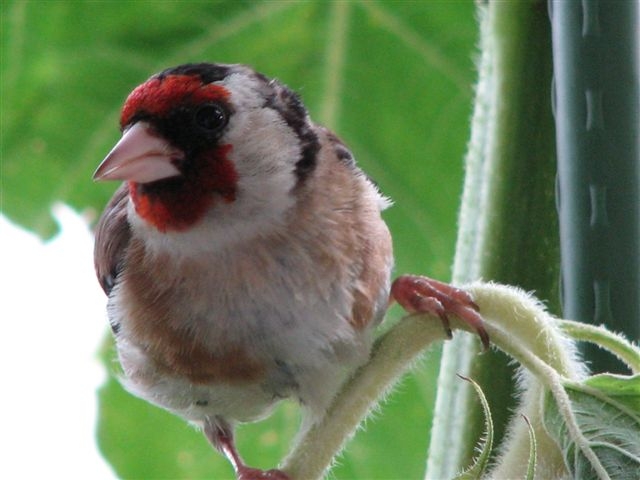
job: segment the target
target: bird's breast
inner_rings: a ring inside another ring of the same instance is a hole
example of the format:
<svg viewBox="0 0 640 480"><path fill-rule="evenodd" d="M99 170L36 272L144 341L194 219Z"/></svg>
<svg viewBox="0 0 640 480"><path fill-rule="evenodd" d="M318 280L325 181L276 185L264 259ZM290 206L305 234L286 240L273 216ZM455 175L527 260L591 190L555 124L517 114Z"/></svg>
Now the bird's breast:
<svg viewBox="0 0 640 480"><path fill-rule="evenodd" d="M112 296L110 310L117 315L120 328L118 335L142 352L145 360L153 363L158 370L167 374L185 378L195 384L220 383L234 384L260 381L266 374L265 362L252 332L243 326L242 319L233 303L239 287L230 287L220 273L222 269L216 262L208 261L175 263L174 259L155 256L151 262L142 250L134 245L128 259L132 267L123 272L122 281Z"/></svg>
<svg viewBox="0 0 640 480"><path fill-rule="evenodd" d="M215 383L239 384L260 382L271 373L276 364L281 361L297 364L317 364L327 352L317 346L339 337L347 338L354 333L348 322L351 300L344 288L335 284L324 287L313 281L313 271L308 269L308 276L290 268L287 261L276 255L261 255L258 248L253 253L235 254L232 262L220 257L176 264L172 259L156 256L151 263L134 252L128 259L136 268L127 269L112 299L112 311L117 311L121 327L118 335L126 337L128 342L137 346L158 369L168 374L187 378L194 384Z"/></svg>

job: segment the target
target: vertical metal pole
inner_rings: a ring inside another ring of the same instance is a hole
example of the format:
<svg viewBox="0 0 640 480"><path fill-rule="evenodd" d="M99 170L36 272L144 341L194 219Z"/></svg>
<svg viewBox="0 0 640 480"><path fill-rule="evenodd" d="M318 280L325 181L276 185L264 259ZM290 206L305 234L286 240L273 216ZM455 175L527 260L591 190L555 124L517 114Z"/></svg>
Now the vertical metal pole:
<svg viewBox="0 0 640 480"><path fill-rule="evenodd" d="M564 317L594 324L602 324L637 341L640 337L640 116L639 71L640 49L638 0L551 0L550 5L555 90L554 95L558 164L558 180L557 189L561 239L562 293ZM585 354L594 371L621 371L621 364L604 352L587 347Z"/></svg>

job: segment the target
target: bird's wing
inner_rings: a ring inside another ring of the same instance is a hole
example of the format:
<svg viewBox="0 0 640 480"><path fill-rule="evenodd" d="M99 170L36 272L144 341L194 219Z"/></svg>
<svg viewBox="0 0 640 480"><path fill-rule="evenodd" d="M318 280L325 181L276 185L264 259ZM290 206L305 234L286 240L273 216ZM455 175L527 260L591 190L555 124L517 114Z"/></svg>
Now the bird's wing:
<svg viewBox="0 0 640 480"><path fill-rule="evenodd" d="M131 232L127 217L128 191L127 185L123 184L114 194L105 209L95 229L94 262L97 277L107 296L115 284L119 270L131 237Z"/></svg>

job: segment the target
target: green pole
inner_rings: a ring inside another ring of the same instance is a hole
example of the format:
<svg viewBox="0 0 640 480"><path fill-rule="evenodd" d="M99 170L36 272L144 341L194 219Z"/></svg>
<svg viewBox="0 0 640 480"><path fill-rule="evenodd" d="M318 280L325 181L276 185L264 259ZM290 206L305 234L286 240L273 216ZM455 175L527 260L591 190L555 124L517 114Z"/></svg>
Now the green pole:
<svg viewBox="0 0 640 480"><path fill-rule="evenodd" d="M563 316L593 324L603 324L635 341L640 340L640 154L639 33L639 2L635 0L552 0L550 6L555 90L554 94L558 168L557 199L560 223ZM622 371L622 366L612 357L594 348L585 347L585 355L594 371Z"/></svg>

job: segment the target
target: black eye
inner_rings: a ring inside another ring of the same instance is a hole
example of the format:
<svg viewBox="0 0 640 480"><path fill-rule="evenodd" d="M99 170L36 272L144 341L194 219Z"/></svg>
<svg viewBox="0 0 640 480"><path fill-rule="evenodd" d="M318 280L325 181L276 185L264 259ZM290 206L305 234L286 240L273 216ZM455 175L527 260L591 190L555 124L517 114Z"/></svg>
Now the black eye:
<svg viewBox="0 0 640 480"><path fill-rule="evenodd" d="M209 131L217 131L223 128L227 123L228 118L225 110L219 104L209 104L201 107L195 112L195 121L198 126Z"/></svg>

